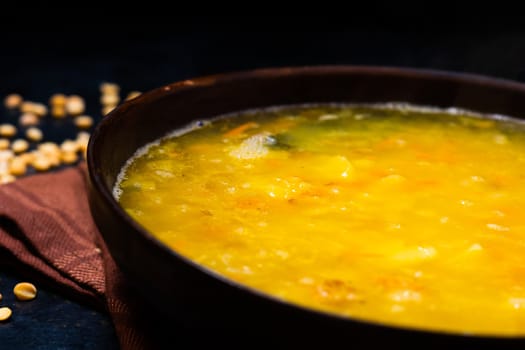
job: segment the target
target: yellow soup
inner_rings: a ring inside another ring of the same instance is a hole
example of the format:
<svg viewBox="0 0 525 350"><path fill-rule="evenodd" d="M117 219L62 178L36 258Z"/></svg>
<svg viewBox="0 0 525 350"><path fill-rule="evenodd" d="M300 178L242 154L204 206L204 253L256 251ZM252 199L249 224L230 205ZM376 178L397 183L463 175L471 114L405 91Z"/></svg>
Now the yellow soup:
<svg viewBox="0 0 525 350"><path fill-rule="evenodd" d="M394 325L453 332L496 335L525 335L525 126L519 121L503 117L488 119L475 114L453 110L425 109L399 105L318 105L285 107L247 112L198 123L180 132L176 132L141 150L124 167L114 191L123 208L137 221L164 243L183 255L231 279L291 303L344 316Z"/></svg>

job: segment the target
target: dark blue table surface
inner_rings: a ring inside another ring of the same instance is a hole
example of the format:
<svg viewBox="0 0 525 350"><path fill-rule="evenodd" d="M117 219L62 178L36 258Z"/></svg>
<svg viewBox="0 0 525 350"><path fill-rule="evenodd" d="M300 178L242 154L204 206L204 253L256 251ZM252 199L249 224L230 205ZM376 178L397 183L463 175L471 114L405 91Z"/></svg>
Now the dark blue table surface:
<svg viewBox="0 0 525 350"><path fill-rule="evenodd" d="M447 31L444 25L436 32L421 31L407 26L400 31L392 30L392 22L358 22L350 20L318 25L328 31L298 31L299 27L312 23L312 19L302 20L285 18L292 31L280 32L283 21L245 19L236 30L235 21L227 20L228 27L222 26L212 19L186 17L184 30L125 33L114 27L111 31L75 32L71 26L67 32L3 32L3 43L0 47L0 99L9 93L16 92L33 101L46 102L52 93L78 94L86 98L88 114L100 121L99 84L105 81L116 82L122 86L122 97L131 90L145 91L174 81L197 76L231 71L273 66L328 64L356 64L404 66L476 73L519 81L525 80L525 31L493 30L476 31L468 27L462 31L457 26ZM9 322L0 323L0 349L116 349L118 345L112 325L107 315L40 286L37 299L29 302L17 302L12 295L13 284L28 278L6 267L0 265L0 292L4 298L0 303L13 309L13 316ZM71 120L57 121L49 117L43 127L46 138L58 142L73 135L76 131ZM17 117L8 113L0 107L0 122L15 121ZM269 26L277 30L273 32L264 32ZM395 18L401 23L413 23L402 20ZM483 22L484 29L488 22Z"/></svg>
<svg viewBox="0 0 525 350"><path fill-rule="evenodd" d="M17 301L12 291L15 284L22 281L28 281L21 275L2 272L0 276L0 292L3 297L1 305L10 307L13 313L10 320L0 324L0 349L92 349L118 349L119 347L111 321L108 316L87 306L74 302L63 296L47 290L36 283L38 290L37 298L31 301Z"/></svg>

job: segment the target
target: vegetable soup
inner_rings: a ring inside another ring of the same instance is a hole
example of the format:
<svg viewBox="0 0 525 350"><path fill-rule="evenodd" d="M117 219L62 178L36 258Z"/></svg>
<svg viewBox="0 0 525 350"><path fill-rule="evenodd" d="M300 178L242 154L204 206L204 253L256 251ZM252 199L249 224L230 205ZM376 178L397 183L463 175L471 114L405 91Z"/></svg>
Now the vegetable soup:
<svg viewBox="0 0 525 350"><path fill-rule="evenodd" d="M519 120L500 116L487 116L455 109L436 109L401 104L361 105L319 105L289 106L247 111L195 123L139 150L123 169L113 193L127 213L162 242L184 256L232 280L293 304L342 316L393 325L450 332L491 335L525 335L525 216L522 211L525 207L525 124Z"/></svg>

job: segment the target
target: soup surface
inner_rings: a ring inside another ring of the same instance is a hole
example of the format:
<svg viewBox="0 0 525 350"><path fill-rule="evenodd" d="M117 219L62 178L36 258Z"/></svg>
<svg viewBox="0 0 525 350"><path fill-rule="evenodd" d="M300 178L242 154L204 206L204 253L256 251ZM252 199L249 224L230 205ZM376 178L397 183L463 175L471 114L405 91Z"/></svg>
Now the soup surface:
<svg viewBox="0 0 525 350"><path fill-rule="evenodd" d="M452 110L421 109L404 105L309 105L251 111L198 123L142 149L124 167L113 192L123 208L137 221L164 243L183 255L229 278L288 302L340 315L394 325L453 332L492 335L525 335L525 125L510 118L483 118L476 114Z"/></svg>

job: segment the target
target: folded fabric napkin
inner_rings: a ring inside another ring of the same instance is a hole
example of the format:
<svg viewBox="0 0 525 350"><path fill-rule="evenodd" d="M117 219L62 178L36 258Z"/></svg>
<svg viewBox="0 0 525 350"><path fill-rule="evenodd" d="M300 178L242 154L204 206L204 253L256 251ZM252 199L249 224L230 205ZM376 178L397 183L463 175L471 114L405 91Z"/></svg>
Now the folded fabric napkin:
<svg viewBox="0 0 525 350"><path fill-rule="evenodd" d="M70 298L86 303L110 314L122 349L133 349L156 348L152 339L147 336L147 320L137 298L112 259L91 217L87 197L87 175L85 162L77 166L55 172L28 176L13 183L0 186L0 256L3 263L23 268L36 281L54 288Z"/></svg>

